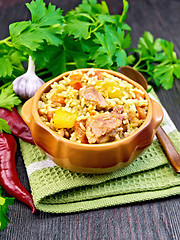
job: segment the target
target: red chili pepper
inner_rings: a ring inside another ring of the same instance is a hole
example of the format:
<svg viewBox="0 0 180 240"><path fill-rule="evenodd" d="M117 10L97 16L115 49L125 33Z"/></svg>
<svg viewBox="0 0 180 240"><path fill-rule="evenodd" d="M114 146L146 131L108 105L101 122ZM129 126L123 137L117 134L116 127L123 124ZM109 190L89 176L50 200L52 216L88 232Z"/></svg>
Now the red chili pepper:
<svg viewBox="0 0 180 240"><path fill-rule="evenodd" d="M17 147L16 142L13 136L9 134L4 133L0 133L0 184L4 189L6 191L12 196L27 205L32 209L32 213L36 213L36 209L33 202L31 194L28 192L20 182L17 173L15 163L15 156Z"/></svg>
<svg viewBox="0 0 180 240"><path fill-rule="evenodd" d="M13 135L14 135L32 144L34 144L34 140L33 139L30 131L29 128L23 120L17 111L15 107L13 107L11 112L10 110L4 108L0 108L0 118L1 118L7 121Z"/></svg>

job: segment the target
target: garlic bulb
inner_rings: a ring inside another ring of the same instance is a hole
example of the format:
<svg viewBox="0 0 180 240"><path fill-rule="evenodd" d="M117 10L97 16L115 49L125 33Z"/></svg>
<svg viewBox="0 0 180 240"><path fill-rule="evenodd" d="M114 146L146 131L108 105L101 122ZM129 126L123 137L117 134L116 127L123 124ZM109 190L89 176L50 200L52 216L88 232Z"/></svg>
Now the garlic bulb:
<svg viewBox="0 0 180 240"><path fill-rule="evenodd" d="M22 98L26 98L25 99L33 97L35 93L38 89L40 86L44 84L44 81L38 77L35 73L35 67L34 62L31 57L32 56L29 56L29 60L27 72L24 74L16 78L13 82L13 88L14 92Z"/></svg>

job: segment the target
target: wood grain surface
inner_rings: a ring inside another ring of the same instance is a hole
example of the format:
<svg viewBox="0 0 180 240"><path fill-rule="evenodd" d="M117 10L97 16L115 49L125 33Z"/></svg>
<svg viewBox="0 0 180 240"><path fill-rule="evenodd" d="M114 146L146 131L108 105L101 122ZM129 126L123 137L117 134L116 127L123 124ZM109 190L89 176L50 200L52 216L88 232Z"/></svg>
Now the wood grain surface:
<svg viewBox="0 0 180 240"><path fill-rule="evenodd" d="M51 214L40 212L32 216L31 210L17 200L10 208L9 215L11 222L6 229L0 232L0 240L54 240L58 239L67 240L81 239L88 240L96 239L129 240L147 239L151 240L155 239L166 240L180 240L180 196L157 200L131 204L109 208L71 214ZM132 44L136 47L139 37L143 34L145 30L150 31L155 37L160 37L173 42L175 50L180 59L180 0L129 0L129 8L127 21L132 28ZM8 36L8 26L11 22L29 19L29 12L23 3L31 1L19 0L0 0L0 40ZM180 131L180 81L176 79L172 90L155 89L161 101L178 129ZM29 185L23 161L19 150L17 156L17 170L22 183L29 191ZM76 0L54 0L45 2L51 2L57 6L62 8L65 12L78 5L82 1ZM106 0L112 15L121 13L122 7L122 0Z"/></svg>

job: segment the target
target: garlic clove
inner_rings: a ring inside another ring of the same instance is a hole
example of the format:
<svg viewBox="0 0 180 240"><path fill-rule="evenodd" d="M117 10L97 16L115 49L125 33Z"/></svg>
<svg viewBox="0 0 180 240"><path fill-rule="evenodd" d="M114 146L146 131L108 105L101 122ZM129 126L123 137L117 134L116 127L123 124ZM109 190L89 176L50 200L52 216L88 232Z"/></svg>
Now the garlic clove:
<svg viewBox="0 0 180 240"><path fill-rule="evenodd" d="M38 77L35 73L35 67L34 62L31 57L30 55L29 58L28 69L26 73L16 78L13 82L13 88L14 92L22 98L26 98L25 99L33 97L35 93L39 88L40 87L44 84L44 81Z"/></svg>

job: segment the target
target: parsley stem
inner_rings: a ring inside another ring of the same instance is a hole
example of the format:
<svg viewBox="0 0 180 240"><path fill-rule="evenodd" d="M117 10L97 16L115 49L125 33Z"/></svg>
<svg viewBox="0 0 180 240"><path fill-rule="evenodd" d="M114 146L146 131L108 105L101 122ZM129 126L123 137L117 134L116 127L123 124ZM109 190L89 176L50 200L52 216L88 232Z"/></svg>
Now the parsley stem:
<svg viewBox="0 0 180 240"><path fill-rule="evenodd" d="M43 71L37 74L39 77L46 75L52 72L48 70L45 71Z"/></svg>
<svg viewBox="0 0 180 240"><path fill-rule="evenodd" d="M0 43L3 43L10 40L12 38L10 36L2 40L0 40Z"/></svg>
<svg viewBox="0 0 180 240"><path fill-rule="evenodd" d="M148 70L140 68L136 68L137 71L144 72L148 72Z"/></svg>
<svg viewBox="0 0 180 240"><path fill-rule="evenodd" d="M19 71L23 74L25 71L24 69L23 71L24 67L22 70L22 67L13 66L13 68ZM15 77L16 79L16 76Z"/></svg>
<svg viewBox="0 0 180 240"><path fill-rule="evenodd" d="M91 29L91 33L96 32L98 28L101 28L99 27L103 26L103 24L99 24L97 27L92 30Z"/></svg>
<svg viewBox="0 0 180 240"><path fill-rule="evenodd" d="M94 63L86 63L90 66L96 66L96 64Z"/></svg>
<svg viewBox="0 0 180 240"><path fill-rule="evenodd" d="M136 67L136 70L140 70L143 69L145 69L143 68L147 66L145 62L144 64L139 65L141 66Z"/></svg>
<svg viewBox="0 0 180 240"><path fill-rule="evenodd" d="M11 40L11 36L8 37L3 40L7 41Z"/></svg>
<svg viewBox="0 0 180 240"><path fill-rule="evenodd" d="M0 88L0 90L4 89L5 88L11 84L13 82L7 82L7 83L2 85Z"/></svg>
<svg viewBox="0 0 180 240"><path fill-rule="evenodd" d="M66 65L75 65L77 63L73 62L70 62L66 63Z"/></svg>
<svg viewBox="0 0 180 240"><path fill-rule="evenodd" d="M94 22L94 19L88 15L83 13L79 13L78 16L82 16L89 19L93 22Z"/></svg>
<svg viewBox="0 0 180 240"><path fill-rule="evenodd" d="M137 62L133 67L133 68L137 70L137 66L139 65L142 60L141 57Z"/></svg>
<svg viewBox="0 0 180 240"><path fill-rule="evenodd" d="M2 40L0 40L0 44L3 44L4 43L10 47L12 47L14 45L8 41L12 38L10 36L6 38Z"/></svg>
<svg viewBox="0 0 180 240"><path fill-rule="evenodd" d="M53 79L51 78L53 77L46 77L48 78L44 78L43 81L46 82Z"/></svg>
<svg viewBox="0 0 180 240"><path fill-rule="evenodd" d="M76 63L74 62L67 62L66 65L71 66L72 65L76 65ZM93 63L86 63L90 66L95 66L97 64Z"/></svg>

